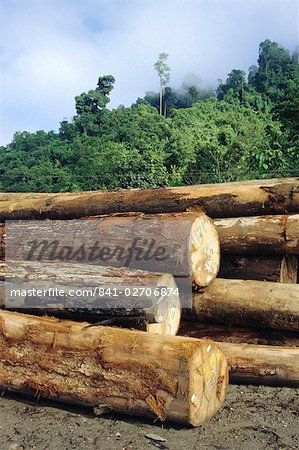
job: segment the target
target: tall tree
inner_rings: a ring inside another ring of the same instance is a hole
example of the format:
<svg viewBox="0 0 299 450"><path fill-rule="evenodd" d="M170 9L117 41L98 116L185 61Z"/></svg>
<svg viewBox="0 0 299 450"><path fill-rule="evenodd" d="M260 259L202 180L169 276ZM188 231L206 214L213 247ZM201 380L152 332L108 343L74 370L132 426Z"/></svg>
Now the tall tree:
<svg viewBox="0 0 299 450"><path fill-rule="evenodd" d="M103 108L110 102L109 95L114 86L115 78L111 75L106 75L102 77L99 77L96 89L88 91L88 93L83 93L75 97L76 106L76 110L78 115L86 113L90 113L94 114Z"/></svg>
<svg viewBox="0 0 299 450"><path fill-rule="evenodd" d="M163 113L163 90L164 88L168 83L170 79L170 68L166 63L167 57L168 59L168 54L164 53L160 53L157 61L154 65L154 67L158 74L160 81L160 106L159 110L161 116Z"/></svg>
<svg viewBox="0 0 299 450"><path fill-rule="evenodd" d="M106 76L99 77L96 89L85 92L75 97L75 101L77 114L75 118L75 123L80 132L90 135L96 135L98 131L98 123L100 120L100 115L103 114L106 107L110 100L109 95L114 86L115 78L111 75L104 75Z"/></svg>
<svg viewBox="0 0 299 450"><path fill-rule="evenodd" d="M234 97L239 99L240 103L243 104L244 98L244 90L246 89L247 85L245 74L244 70L233 69L228 75L225 83L220 82L220 83L217 89L217 97L219 101L225 99L226 95L229 93Z"/></svg>
<svg viewBox="0 0 299 450"><path fill-rule="evenodd" d="M286 91L284 99L275 106L274 113L281 123L283 131L282 138L282 147L285 154L288 153L292 156L291 162L293 171L297 174L299 174L299 99L299 75L289 86L288 90Z"/></svg>
<svg viewBox="0 0 299 450"><path fill-rule="evenodd" d="M289 51L278 44L267 39L260 44L259 48L258 69L255 74L253 73L250 74L249 82L261 93L267 96L274 103L279 102L284 97L284 93L288 86L289 81L294 78L294 62L292 59Z"/></svg>

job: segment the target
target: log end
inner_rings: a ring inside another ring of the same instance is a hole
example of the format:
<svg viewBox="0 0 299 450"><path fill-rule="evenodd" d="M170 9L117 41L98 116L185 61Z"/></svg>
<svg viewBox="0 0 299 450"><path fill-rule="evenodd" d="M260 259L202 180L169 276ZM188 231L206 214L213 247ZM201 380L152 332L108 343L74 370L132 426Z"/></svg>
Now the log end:
<svg viewBox="0 0 299 450"><path fill-rule="evenodd" d="M191 243L192 247L191 254L191 262L193 281L199 286L203 287L207 286L213 282L217 275L220 267L220 243L217 230L212 220L204 214L201 215L195 219L191 229Z"/></svg>
<svg viewBox="0 0 299 450"><path fill-rule="evenodd" d="M173 277L166 274L159 279L158 285L162 288L166 289L165 294L167 295L162 295L157 301L154 313L154 319L156 323L148 323L146 326L146 331L157 334L176 335L180 326L181 312L180 300L179 295L176 294L177 286L175 282ZM170 294L166 293L169 292Z"/></svg>
<svg viewBox="0 0 299 450"><path fill-rule="evenodd" d="M190 411L189 421L192 426L197 426L209 419L221 408L225 400L228 383L228 365L223 353L213 341L207 340L203 340L198 350L193 356L189 364L190 373L189 392L189 399Z"/></svg>

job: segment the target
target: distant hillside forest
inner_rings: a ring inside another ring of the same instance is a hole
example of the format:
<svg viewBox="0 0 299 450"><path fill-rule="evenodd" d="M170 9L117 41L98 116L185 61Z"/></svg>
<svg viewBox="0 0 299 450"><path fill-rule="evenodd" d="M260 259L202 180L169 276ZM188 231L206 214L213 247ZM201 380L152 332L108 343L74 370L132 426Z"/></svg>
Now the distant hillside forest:
<svg viewBox="0 0 299 450"><path fill-rule="evenodd" d="M299 175L299 74L298 49L292 54L277 43L266 40L259 45L258 65L249 67L248 75L243 70L233 69L228 75L226 81L220 81L216 91L210 92L186 82L179 91L168 86L170 70L167 64L167 55L162 53L154 67L160 80L160 93L149 92L130 107L121 106L108 111L109 96L115 81L112 75L99 77L96 89L75 97L76 114L71 121L63 120L58 132L17 132L9 145L0 148L0 190L14 192L57 192L83 190L131 188L141 188L230 181L241 179Z"/></svg>

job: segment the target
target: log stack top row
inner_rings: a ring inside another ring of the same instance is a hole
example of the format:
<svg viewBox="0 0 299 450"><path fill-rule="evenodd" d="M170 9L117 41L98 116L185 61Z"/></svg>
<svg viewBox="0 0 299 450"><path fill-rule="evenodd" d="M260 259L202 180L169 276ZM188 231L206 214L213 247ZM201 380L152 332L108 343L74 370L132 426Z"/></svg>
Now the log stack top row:
<svg viewBox="0 0 299 450"><path fill-rule="evenodd" d="M283 178L285 179L257 180L207 185L197 185L181 187L150 189L132 189L113 191L96 191L55 194L37 193L0 193L0 221L11 219L45 218L58 219L78 218L79 217L122 212L138 212L151 213L180 212L192 209L204 209L209 216L213 218L247 216L270 214L282 214L299 212L299 178Z"/></svg>

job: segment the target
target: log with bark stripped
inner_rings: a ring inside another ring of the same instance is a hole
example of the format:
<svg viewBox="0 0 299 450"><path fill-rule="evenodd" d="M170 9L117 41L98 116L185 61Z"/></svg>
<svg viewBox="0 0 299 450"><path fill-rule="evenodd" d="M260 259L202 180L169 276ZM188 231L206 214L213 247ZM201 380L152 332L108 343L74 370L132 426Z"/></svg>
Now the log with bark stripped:
<svg viewBox="0 0 299 450"><path fill-rule="evenodd" d="M297 255L274 255L270 256L242 255L234 255L224 254L221 259L219 275L220 278L266 281L288 283L298 283L298 259Z"/></svg>
<svg viewBox="0 0 299 450"><path fill-rule="evenodd" d="M286 253L293 254L299 254L299 213L292 215L263 216L255 217L241 217L215 220L214 222L218 230L221 244L221 250L223 253L236 254L271 254L275 253L282 254Z"/></svg>
<svg viewBox="0 0 299 450"><path fill-rule="evenodd" d="M226 361L222 353L212 341L170 336L160 336L153 334L107 327L91 327L86 323L79 323L47 318L42 318L4 311L0 311L0 390L24 391L38 396L100 408L104 412L116 411L136 415L158 418L162 421L169 420L196 426L213 416L223 404L226 392L228 376Z"/></svg>
<svg viewBox="0 0 299 450"><path fill-rule="evenodd" d="M160 214L155 215L133 214L92 217L84 220L46 221L27 221L7 226L6 234L7 254L7 259L27 259L26 255L30 255L30 259L48 260L67 259L72 262L85 261L89 264L104 266L120 267L125 266L135 269L157 272L166 272L178 276L191 276L196 284L200 286L207 286L214 280L218 273L220 262L220 247L218 234L216 228L211 219L201 212L195 213L182 213Z"/></svg>
<svg viewBox="0 0 299 450"><path fill-rule="evenodd" d="M6 273L6 298L2 300L6 308L16 310L27 309L31 312L37 310L41 313L53 314L57 313L61 316L65 312L69 318L73 314L77 317L92 316L102 320L112 317L135 318L146 324L147 331L163 334L176 335L179 326L181 313L179 290L172 275L146 272L124 268L120 269L79 264L63 263L11 262L10 260Z"/></svg>
<svg viewBox="0 0 299 450"><path fill-rule="evenodd" d="M49 218L54 219L64 219L103 214L123 212L139 212L150 213L179 212L203 207L210 217L226 217L268 214L281 214L299 212L299 178L284 178L280 179L244 181L229 183L153 189L135 189L112 191L79 192L56 194L34 194L4 193L0 194L0 221L11 219Z"/></svg>
<svg viewBox="0 0 299 450"><path fill-rule="evenodd" d="M202 322L207 320L217 323L232 324L251 327L281 329L299 331L299 285L283 283L278 283L249 280L231 280L218 278L207 288L202 292L193 293L193 310L198 320Z"/></svg>

